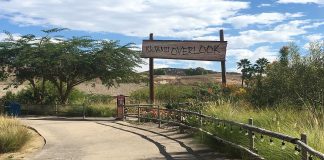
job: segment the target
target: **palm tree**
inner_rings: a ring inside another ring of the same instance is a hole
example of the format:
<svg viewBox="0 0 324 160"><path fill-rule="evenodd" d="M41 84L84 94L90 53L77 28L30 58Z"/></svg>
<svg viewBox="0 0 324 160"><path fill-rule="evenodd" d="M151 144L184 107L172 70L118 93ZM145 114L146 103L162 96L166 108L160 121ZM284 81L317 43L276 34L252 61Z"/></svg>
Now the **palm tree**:
<svg viewBox="0 0 324 160"><path fill-rule="evenodd" d="M242 75L242 82L241 86L243 87L244 82L247 77L248 79L248 74L249 70L251 67L251 62L247 59L242 59L238 62L237 63L238 69L241 69Z"/></svg>
<svg viewBox="0 0 324 160"><path fill-rule="evenodd" d="M266 67L270 62L265 58L259 58L256 62L255 67L254 67L257 74L258 72L261 77L264 72Z"/></svg>

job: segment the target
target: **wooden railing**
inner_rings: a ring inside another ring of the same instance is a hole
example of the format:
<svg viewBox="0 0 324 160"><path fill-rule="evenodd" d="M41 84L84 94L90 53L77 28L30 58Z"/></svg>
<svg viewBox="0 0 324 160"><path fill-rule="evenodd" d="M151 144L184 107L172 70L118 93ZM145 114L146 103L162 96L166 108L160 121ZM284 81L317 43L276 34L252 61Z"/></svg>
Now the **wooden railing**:
<svg viewBox="0 0 324 160"><path fill-rule="evenodd" d="M206 134L217 140L247 153L250 155L250 159L265 159L258 154L255 145L255 134L260 134L262 139L264 135L270 137L270 141L272 144L274 138L281 140L283 146L289 143L295 145L295 154L300 154L302 160L311 160L315 158L322 160L324 160L324 154L314 149L307 145L307 138L306 134L301 134L301 137L299 138L294 137L280 133L253 126L253 120L251 117L248 121L248 124L241 123L222 119L202 114L201 112L185 111L187 110L168 109L162 108L158 105L143 104L137 104L133 105L125 105L125 118L130 117L137 118L139 123L142 120L149 120L156 121L161 128L161 123L168 123L176 125L180 127L180 131L182 132L184 128L192 129ZM245 135L247 135L249 140L248 147L246 147L224 139L214 134L203 129L203 123L212 123L216 125L222 125L224 128L229 125L232 132L232 126L236 126L240 128L240 132L245 131ZM189 119L195 117L198 123L195 125L185 122Z"/></svg>

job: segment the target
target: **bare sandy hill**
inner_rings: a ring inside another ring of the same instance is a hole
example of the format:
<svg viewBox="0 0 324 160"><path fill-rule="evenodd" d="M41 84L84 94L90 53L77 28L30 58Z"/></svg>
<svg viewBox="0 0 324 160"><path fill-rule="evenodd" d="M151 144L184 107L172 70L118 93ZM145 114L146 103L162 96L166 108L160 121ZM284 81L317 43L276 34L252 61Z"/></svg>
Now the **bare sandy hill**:
<svg viewBox="0 0 324 160"><path fill-rule="evenodd" d="M120 86L112 87L108 88L108 87L102 84L100 80L93 80L95 81L83 83L75 87L80 90L87 93L98 94L110 95L115 96L121 94L126 95L130 95L130 93L137 90L145 87L149 85L147 83L133 84L135 83L123 84L118 85ZM200 75L192 76L181 76L167 75L163 75L155 76L155 84L174 84L178 85L182 84L187 85L198 83L221 83L221 76L220 72L215 74ZM1 97L6 94L7 91L11 91L14 93L16 93L21 90L26 88L27 84L22 85L17 88L11 87L7 90L4 90L10 82L1 82L0 85L0 97ZM239 74L227 74L227 84L232 85L239 85L241 81L241 75Z"/></svg>

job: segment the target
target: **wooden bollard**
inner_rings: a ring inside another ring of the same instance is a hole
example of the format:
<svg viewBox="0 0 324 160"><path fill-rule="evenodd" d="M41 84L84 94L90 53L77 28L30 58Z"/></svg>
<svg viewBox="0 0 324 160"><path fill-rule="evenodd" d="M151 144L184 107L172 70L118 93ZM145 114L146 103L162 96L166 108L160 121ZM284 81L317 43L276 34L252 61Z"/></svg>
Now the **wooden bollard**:
<svg viewBox="0 0 324 160"><path fill-rule="evenodd" d="M161 120L160 109L160 105L158 105L158 112L157 110L158 118L158 128L161 128Z"/></svg>
<svg viewBox="0 0 324 160"><path fill-rule="evenodd" d="M179 114L180 112L180 122L182 125L183 121L183 117L182 110L181 108ZM182 126L178 127L180 128L180 133L183 134L184 132L184 127Z"/></svg>
<svg viewBox="0 0 324 160"><path fill-rule="evenodd" d="M249 147L251 151L255 151L255 145L253 133L250 129L248 132L249 142ZM249 124L249 125L253 126L253 118L250 118L248 122Z"/></svg>
<svg viewBox="0 0 324 160"><path fill-rule="evenodd" d="M302 147L301 148L301 154L302 158L300 159L305 160L309 159L308 158L308 154L306 149ZM307 135L304 133L302 133L301 136L301 141L305 143L306 145L307 143Z"/></svg>
<svg viewBox="0 0 324 160"><path fill-rule="evenodd" d="M138 105L137 109L138 108L137 112L138 122L139 124L140 122L140 107Z"/></svg>

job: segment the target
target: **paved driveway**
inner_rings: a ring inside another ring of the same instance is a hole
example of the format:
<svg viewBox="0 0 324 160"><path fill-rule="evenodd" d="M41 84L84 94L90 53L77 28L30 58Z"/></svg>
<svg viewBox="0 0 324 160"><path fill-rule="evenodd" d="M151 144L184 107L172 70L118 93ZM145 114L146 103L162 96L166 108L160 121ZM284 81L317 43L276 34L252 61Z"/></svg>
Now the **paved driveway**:
<svg viewBox="0 0 324 160"><path fill-rule="evenodd" d="M79 160L79 159L92 160L108 159L115 160L133 160L166 159L170 160L175 159L226 159L224 155L215 152L203 145L195 143L187 134L178 134L178 131L170 129L158 129L156 125L132 125L128 123L110 120L102 121L86 121L75 119L71 119L52 117L40 117L38 118L23 118L22 121L26 124L38 130L41 135L45 137L46 143L43 149L27 158L28 159L44 160L49 159L62 159Z"/></svg>

